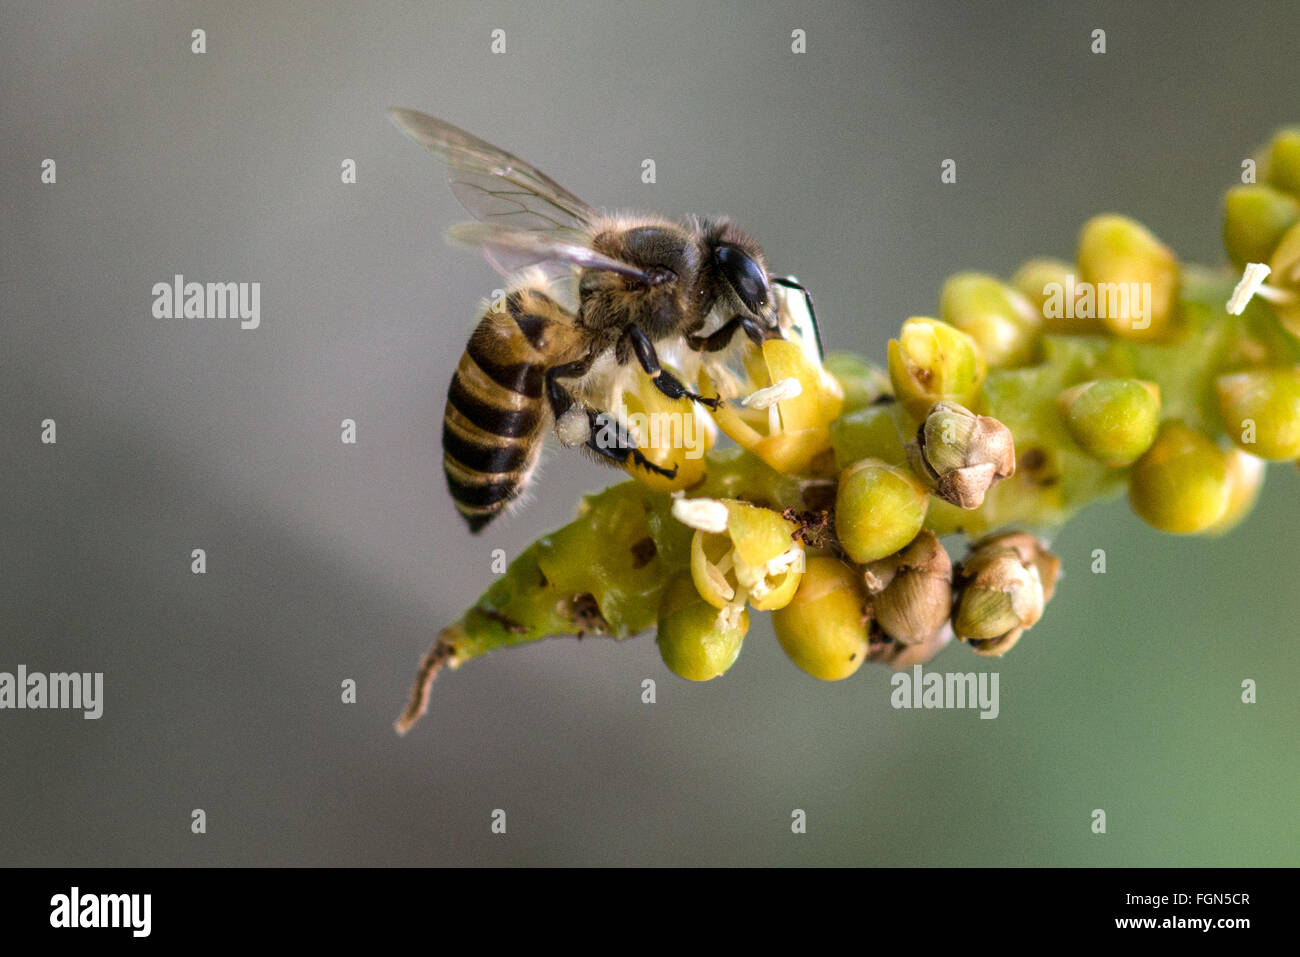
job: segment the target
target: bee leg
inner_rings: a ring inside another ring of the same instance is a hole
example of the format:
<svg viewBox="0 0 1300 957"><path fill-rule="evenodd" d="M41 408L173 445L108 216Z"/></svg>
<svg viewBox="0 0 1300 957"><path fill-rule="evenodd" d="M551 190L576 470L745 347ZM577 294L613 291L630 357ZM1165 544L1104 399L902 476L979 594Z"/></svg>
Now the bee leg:
<svg viewBox="0 0 1300 957"><path fill-rule="evenodd" d="M671 479L676 477L678 468L666 469L651 463L638 448L636 442L616 416L608 412L582 408L575 397L560 383L560 379L579 378L591 369L592 359L588 358L547 370L545 377L547 398L557 423L574 411L585 412L587 420L587 436L580 442L602 457L620 465L625 464L629 459L637 466Z"/></svg>
<svg viewBox="0 0 1300 957"><path fill-rule="evenodd" d="M612 413L588 409L590 433L586 445L599 455L621 465L626 464L629 459L637 466L653 473L672 479L677 476L678 466L667 469L650 462L638 448L635 440L626 430L622 423Z"/></svg>
<svg viewBox="0 0 1300 957"><path fill-rule="evenodd" d="M720 397L705 397L688 389L676 376L662 367L652 343L646 334L638 327L630 326L625 334L643 369L647 373L658 390L670 399L679 399L684 397L700 403L711 409L717 409L722 401Z"/></svg>
<svg viewBox="0 0 1300 957"><path fill-rule="evenodd" d="M547 396L552 411L557 421L573 406L576 400L570 392L561 385L558 380L580 378L590 370L594 358L590 357L547 369L544 377Z"/></svg>
<svg viewBox="0 0 1300 957"><path fill-rule="evenodd" d="M752 318L742 315L737 315L707 337L695 336L687 336L687 345L694 350L701 352L718 352L728 347L736 332L743 329L747 336L757 345L761 345L766 335Z"/></svg>
<svg viewBox="0 0 1300 957"><path fill-rule="evenodd" d="M819 357L824 358L824 353L814 307L813 299L809 290L791 277L775 277L771 277L772 283L801 292L805 300L817 347Z"/></svg>

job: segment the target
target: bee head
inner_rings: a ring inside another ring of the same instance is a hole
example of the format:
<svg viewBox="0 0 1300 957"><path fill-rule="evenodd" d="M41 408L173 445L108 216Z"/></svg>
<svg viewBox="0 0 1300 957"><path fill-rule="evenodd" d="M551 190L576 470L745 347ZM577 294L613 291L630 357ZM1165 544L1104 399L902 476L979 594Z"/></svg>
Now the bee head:
<svg viewBox="0 0 1300 957"><path fill-rule="evenodd" d="M710 251L712 267L717 281L717 293L722 304L734 311L743 312L759 322L762 327L777 332L777 311L763 255L757 244L727 221L705 225L705 241Z"/></svg>

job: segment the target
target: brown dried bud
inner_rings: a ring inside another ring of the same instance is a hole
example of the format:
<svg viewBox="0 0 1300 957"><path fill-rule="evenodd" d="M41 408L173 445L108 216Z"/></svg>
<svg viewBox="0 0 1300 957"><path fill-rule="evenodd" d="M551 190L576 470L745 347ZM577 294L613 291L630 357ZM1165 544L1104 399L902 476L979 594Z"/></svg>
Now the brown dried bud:
<svg viewBox="0 0 1300 957"><path fill-rule="evenodd" d="M935 534L923 529L909 545L893 555L868 564L864 572L865 583L872 602L874 616L882 631L902 645L919 645L931 638L944 626L952 611L952 563Z"/></svg>
<svg viewBox="0 0 1300 957"><path fill-rule="evenodd" d="M1023 533L1006 533L978 542L956 573L958 596L953 622L956 634L979 654L997 656L1012 648L1023 633L1039 620L1059 574L1060 562L1033 536Z"/></svg>
<svg viewBox="0 0 1300 957"><path fill-rule="evenodd" d="M873 638L868 655L869 660L883 664L895 671L905 671L918 664L926 664L936 656L953 638L953 630L950 623L946 622L932 636L920 644L906 645L889 639L878 633Z"/></svg>
<svg viewBox="0 0 1300 957"><path fill-rule="evenodd" d="M1047 549L1046 544L1039 538L1027 532L1009 531L988 536L973 543L971 547L973 553L988 548L1004 547L1014 549L1022 562L1033 565L1037 569L1042 586L1044 605L1052 598L1056 583L1060 576L1061 560Z"/></svg>
<svg viewBox="0 0 1300 957"><path fill-rule="evenodd" d="M999 481L1015 473L1014 439L1009 429L995 418L978 415L954 402L935 402L917 433L916 441L908 445L908 458L914 472L927 481L939 498L965 509L979 508L987 490Z"/></svg>

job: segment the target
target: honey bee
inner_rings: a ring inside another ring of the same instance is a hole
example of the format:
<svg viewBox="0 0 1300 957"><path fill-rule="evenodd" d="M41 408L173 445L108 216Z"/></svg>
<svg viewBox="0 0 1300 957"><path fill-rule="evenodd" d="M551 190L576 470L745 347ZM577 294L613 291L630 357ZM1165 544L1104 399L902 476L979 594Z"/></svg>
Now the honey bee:
<svg viewBox="0 0 1300 957"><path fill-rule="evenodd" d="M510 278L502 309L487 304L451 379L443 422L444 471L455 506L476 533L521 495L534 469L550 422L563 445L584 447L600 461L674 477L678 470L650 462L618 414L624 373L641 369L663 395L717 408L723 398L697 394L664 364L661 354L679 369L698 369L704 356L720 363L738 331L755 345L784 335L774 284L803 294L816 336L811 297L794 279L770 276L761 248L728 219L692 219L683 225L655 215L604 215L526 162L449 123L413 110L391 109L393 122L446 165L453 194L478 222L454 225L445 234L452 242L479 248L494 267Z"/></svg>

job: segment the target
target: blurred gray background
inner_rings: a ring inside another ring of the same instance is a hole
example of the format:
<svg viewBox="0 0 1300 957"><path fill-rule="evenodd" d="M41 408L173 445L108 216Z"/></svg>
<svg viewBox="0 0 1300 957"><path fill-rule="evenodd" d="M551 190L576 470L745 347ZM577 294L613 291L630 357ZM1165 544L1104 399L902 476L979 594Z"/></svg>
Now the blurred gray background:
<svg viewBox="0 0 1300 957"><path fill-rule="evenodd" d="M474 540L454 513L440 474L439 426L446 384L493 273L473 255L443 246L440 231L463 217L436 163L386 120L389 104L436 113L526 157L594 205L733 215L762 242L772 263L814 289L827 345L879 358L902 318L933 312L944 276L969 267L1007 276L1030 255L1071 255L1078 226L1092 213L1117 209L1145 221L1189 261L1221 261L1219 198L1251 149L1300 112L1295 6L1166 4L470 3L2 3L3 216L0 669L105 671L105 714L0 711L0 864L954 864L1297 865L1300 473L1275 465L1257 513L1226 540L1183 540L1149 531L1121 502L1089 511L1055 539L1068 573L1043 621L1008 658L989 664L951 647L936 667L1001 673L1001 714L892 710L886 669L825 686L794 668L761 622L726 678L699 686L672 677L652 641L556 640L487 656L439 679L429 716L404 740L390 728L430 639L490 583L490 549L518 550L569 516L580 493L619 477L571 454L551 453L531 507ZM152 318L152 285L180 273L191 279L262 282L262 325ZM957 159L958 185L940 186L939 163ZM1089 833L1091 809L1107 810L1109 835ZM1109 574L1089 574L1095 547L1108 549ZM358 445L340 444L341 419L358 421ZM791 808L808 811L808 834L790 834ZM38 442L44 418L58 420L58 445ZM1239 703L1245 677L1259 681L1259 704ZM43 158L57 159L58 185L39 183ZM207 549L208 574L189 573L193 547ZM208 834L190 834L190 809L207 811ZM492 809L508 810L508 834L490 834ZM342 679L358 681L358 704L339 703ZM807 54L788 52L793 28L807 30ZM658 704L640 703L643 678L658 681ZM492 29L507 31L507 54L488 52ZM357 160L358 184L339 183L344 158ZM190 53L191 29L207 30L207 53ZM656 159L658 183L640 183L642 159ZM1088 52L1095 27L1106 29L1108 53Z"/></svg>

